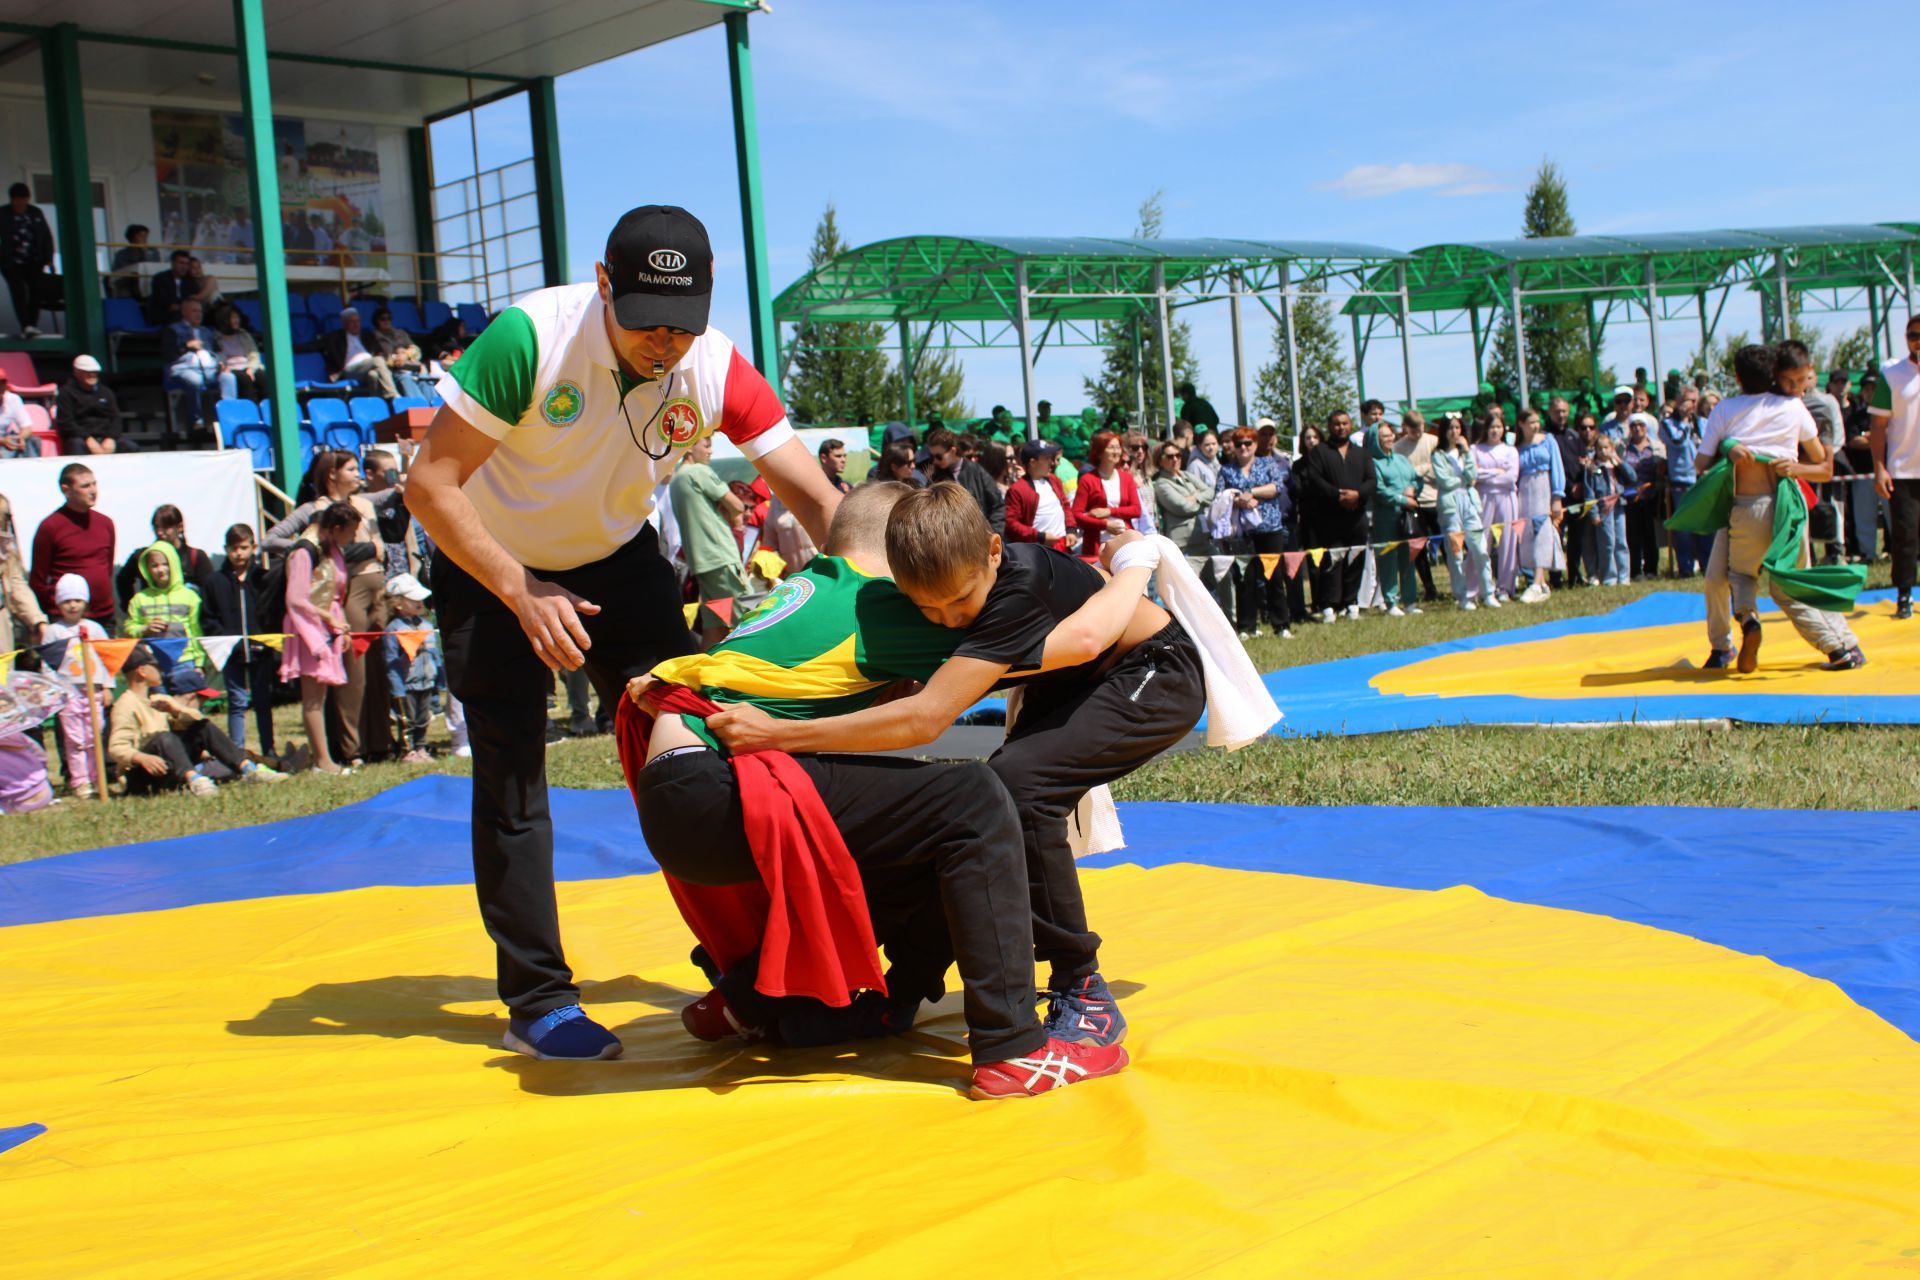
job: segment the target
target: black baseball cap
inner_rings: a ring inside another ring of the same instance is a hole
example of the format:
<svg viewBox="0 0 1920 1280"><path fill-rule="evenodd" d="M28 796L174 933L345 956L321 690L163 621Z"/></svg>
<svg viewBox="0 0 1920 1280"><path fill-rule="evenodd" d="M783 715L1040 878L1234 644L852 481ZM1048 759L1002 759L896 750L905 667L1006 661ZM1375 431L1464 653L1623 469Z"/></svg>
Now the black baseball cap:
<svg viewBox="0 0 1920 1280"><path fill-rule="evenodd" d="M1060 451L1059 446L1053 442L1038 438L1025 441L1021 446L1020 456L1024 462L1037 457L1054 454Z"/></svg>
<svg viewBox="0 0 1920 1280"><path fill-rule="evenodd" d="M122 670L134 670L142 666L154 666L157 670L161 665L155 651L145 643L136 643L130 650L122 665Z"/></svg>
<svg viewBox="0 0 1920 1280"><path fill-rule="evenodd" d="M694 215L677 206L648 205L632 209L620 218L608 239L604 261L610 279L613 308L617 324L630 330L670 327L698 334L707 329L713 277L713 255L705 227Z"/></svg>

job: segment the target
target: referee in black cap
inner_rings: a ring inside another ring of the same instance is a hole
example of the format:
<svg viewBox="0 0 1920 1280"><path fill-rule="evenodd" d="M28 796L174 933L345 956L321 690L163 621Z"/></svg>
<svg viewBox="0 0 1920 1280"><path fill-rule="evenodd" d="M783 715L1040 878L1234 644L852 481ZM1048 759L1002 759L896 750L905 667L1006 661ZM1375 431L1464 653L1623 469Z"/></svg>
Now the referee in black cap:
<svg viewBox="0 0 1920 1280"><path fill-rule="evenodd" d="M584 1012L561 943L553 876L553 844L544 770L547 672L585 668L605 705L614 706L630 678L696 646L684 620L678 583L647 522L656 490L692 443L717 429L742 451L820 546L839 496L793 429L768 382L727 337L708 325L714 259L704 227L691 213L675 206L644 206L622 216L610 235L594 283L542 289L497 314L439 385L445 398L408 477L408 503L438 547L432 574L450 686L466 708L473 756L472 834L476 888L484 922L497 948L499 990L511 1016L504 1046L539 1058L617 1058L621 1042Z"/></svg>

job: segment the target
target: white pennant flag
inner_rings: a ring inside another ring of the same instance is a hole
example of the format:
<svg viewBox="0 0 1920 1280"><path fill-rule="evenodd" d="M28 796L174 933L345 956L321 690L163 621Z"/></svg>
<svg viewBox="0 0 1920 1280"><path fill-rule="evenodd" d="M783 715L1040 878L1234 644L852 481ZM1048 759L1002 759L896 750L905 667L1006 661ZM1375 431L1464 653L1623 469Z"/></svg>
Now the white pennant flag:
<svg viewBox="0 0 1920 1280"><path fill-rule="evenodd" d="M224 668L229 657L242 638L238 636L202 636L199 642L207 657L208 669L204 674L209 675Z"/></svg>
<svg viewBox="0 0 1920 1280"><path fill-rule="evenodd" d="M1347 558L1350 563L1364 561L1368 550L1367 546L1355 546L1346 549Z"/></svg>

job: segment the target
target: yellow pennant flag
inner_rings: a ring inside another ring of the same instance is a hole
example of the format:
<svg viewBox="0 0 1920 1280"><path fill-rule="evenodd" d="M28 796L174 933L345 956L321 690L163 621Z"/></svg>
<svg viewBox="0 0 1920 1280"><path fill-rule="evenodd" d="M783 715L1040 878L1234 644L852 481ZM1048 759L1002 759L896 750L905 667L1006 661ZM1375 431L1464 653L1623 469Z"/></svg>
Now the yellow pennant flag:
<svg viewBox="0 0 1920 1280"><path fill-rule="evenodd" d="M15 659L23 650L17 649L0 655L0 681L4 681L11 670Z"/></svg>
<svg viewBox="0 0 1920 1280"><path fill-rule="evenodd" d="M1281 560L1281 555L1277 553L1260 553L1258 557L1263 567L1263 577L1271 579Z"/></svg>
<svg viewBox="0 0 1920 1280"><path fill-rule="evenodd" d="M1326 548L1311 548L1308 553L1316 567L1320 566L1324 557L1326 552Z"/></svg>
<svg viewBox="0 0 1920 1280"><path fill-rule="evenodd" d="M696 602L684 605L683 610L687 626L692 629L696 624L696 618L700 607Z"/></svg>
<svg viewBox="0 0 1920 1280"><path fill-rule="evenodd" d="M1491 527L1493 542L1496 547L1500 544L1506 526L1501 523L1494 523Z"/></svg>
<svg viewBox="0 0 1920 1280"><path fill-rule="evenodd" d="M784 575L788 567L784 559L772 550L763 547L755 550L749 561L749 566L758 572L769 581L776 581Z"/></svg>
<svg viewBox="0 0 1920 1280"><path fill-rule="evenodd" d="M249 634L246 638L254 642L265 645L277 652L282 650L283 644L286 637L284 633Z"/></svg>
<svg viewBox="0 0 1920 1280"><path fill-rule="evenodd" d="M1387 554L1402 544L1398 541L1390 541L1377 546L1377 550L1378 554L1383 555Z"/></svg>

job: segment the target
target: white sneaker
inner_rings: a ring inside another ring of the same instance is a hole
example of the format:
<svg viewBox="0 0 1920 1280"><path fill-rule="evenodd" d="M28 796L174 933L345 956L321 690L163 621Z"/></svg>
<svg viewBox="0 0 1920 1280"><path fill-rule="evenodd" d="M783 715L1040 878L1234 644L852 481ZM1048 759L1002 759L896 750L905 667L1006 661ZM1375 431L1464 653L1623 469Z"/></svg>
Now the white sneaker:
<svg viewBox="0 0 1920 1280"><path fill-rule="evenodd" d="M1351 620L1357 619L1359 615L1359 608L1357 604L1348 606L1345 612L1345 616Z"/></svg>
<svg viewBox="0 0 1920 1280"><path fill-rule="evenodd" d="M1527 588L1518 598L1521 603L1538 603L1548 598L1549 590L1537 582Z"/></svg>
<svg viewBox="0 0 1920 1280"><path fill-rule="evenodd" d="M1397 604L1387 608L1387 616L1397 618L1406 616L1405 611Z"/></svg>
<svg viewBox="0 0 1920 1280"><path fill-rule="evenodd" d="M1476 611L1477 606L1471 599L1462 601L1460 607L1462 611L1469 612Z"/></svg>
<svg viewBox="0 0 1920 1280"><path fill-rule="evenodd" d="M1322 611L1322 622L1326 624L1333 624L1336 620L1337 615L1333 609L1329 608Z"/></svg>
<svg viewBox="0 0 1920 1280"><path fill-rule="evenodd" d="M1293 639L1294 636L1290 629L1282 629L1279 633L1279 638L1289 640Z"/></svg>
<svg viewBox="0 0 1920 1280"><path fill-rule="evenodd" d="M26 325L22 331L22 337L30 339L42 336L42 332L38 327L31 325Z"/></svg>
<svg viewBox="0 0 1920 1280"><path fill-rule="evenodd" d="M463 744L454 748L451 754L456 758L469 759L472 755L472 751L469 745Z"/></svg>
<svg viewBox="0 0 1920 1280"><path fill-rule="evenodd" d="M189 775L187 785L189 791L195 798L204 798L214 795L217 789L216 784L211 779L197 773Z"/></svg>
<svg viewBox="0 0 1920 1280"><path fill-rule="evenodd" d="M1420 605L1415 604L1407 607L1406 612L1411 615L1418 615L1423 614L1424 610Z"/></svg>
<svg viewBox="0 0 1920 1280"><path fill-rule="evenodd" d="M1495 596L1488 599L1485 606L1492 609L1499 609L1501 606L1501 601L1499 597Z"/></svg>

